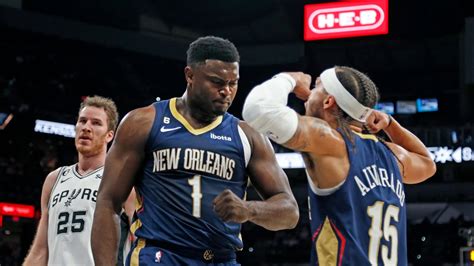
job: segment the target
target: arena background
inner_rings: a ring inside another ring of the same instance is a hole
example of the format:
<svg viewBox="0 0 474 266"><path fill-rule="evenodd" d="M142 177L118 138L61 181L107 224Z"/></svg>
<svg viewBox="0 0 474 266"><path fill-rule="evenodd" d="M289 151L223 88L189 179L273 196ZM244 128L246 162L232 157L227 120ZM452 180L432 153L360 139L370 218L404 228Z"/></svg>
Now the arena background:
<svg viewBox="0 0 474 266"><path fill-rule="evenodd" d="M84 96L97 94L110 97L117 102L121 116L134 108L150 104L158 97L164 99L181 95L185 90L184 69L187 44L199 36L215 35L231 39L240 50L242 59L239 91L230 111L240 118L243 100L252 87L278 72L286 70L301 70L314 75L333 65L352 66L368 74L380 88L383 102L414 101L419 98L438 100L438 111L399 114L396 108L393 116L411 130L429 146L438 167L436 175L423 184L406 186L409 225L408 232L408 260L413 265L457 265L460 260L460 248L474 244L474 89L474 0L426 1L389 0L389 34L385 35L307 42L303 41L303 8L305 4L321 3L325 1L290 0L164 1L84 0L75 2L55 0L0 0L0 113L0 179L0 202L35 205L34 218L3 215L0 228L0 265L19 265L27 252L35 232L38 219L41 188L47 173L59 166L75 162L76 155L72 138L34 131L37 119L70 124L74 124L79 104ZM308 265L311 234L308 223L306 181L303 168L294 168L286 170L300 207L301 218L296 229L272 233L250 223L243 225L244 250L238 254L242 265ZM292 97L289 104L302 112L302 102ZM290 152L276 145L275 152ZM250 198L257 198L256 193L250 193Z"/></svg>

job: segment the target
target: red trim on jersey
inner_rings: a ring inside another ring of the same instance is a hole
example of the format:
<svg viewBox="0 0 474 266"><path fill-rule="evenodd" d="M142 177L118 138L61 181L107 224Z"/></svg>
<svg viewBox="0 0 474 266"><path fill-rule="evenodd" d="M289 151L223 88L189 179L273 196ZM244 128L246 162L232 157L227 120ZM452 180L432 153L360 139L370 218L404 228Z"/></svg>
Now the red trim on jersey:
<svg viewBox="0 0 474 266"><path fill-rule="evenodd" d="M340 239L341 241L340 246L340 250L338 266L341 266L344 253L346 241L345 237L342 234L331 220L329 220L330 223L333 228Z"/></svg>
<svg viewBox="0 0 474 266"><path fill-rule="evenodd" d="M325 223L322 223L315 232L312 237L312 241L314 242L320 232L322 228L322 225Z"/></svg>

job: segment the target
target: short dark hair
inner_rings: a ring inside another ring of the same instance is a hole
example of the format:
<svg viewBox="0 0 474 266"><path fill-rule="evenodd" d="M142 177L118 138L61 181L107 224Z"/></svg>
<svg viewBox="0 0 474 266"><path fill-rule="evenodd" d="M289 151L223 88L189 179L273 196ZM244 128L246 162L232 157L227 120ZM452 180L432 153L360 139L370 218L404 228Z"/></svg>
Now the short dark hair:
<svg viewBox="0 0 474 266"><path fill-rule="evenodd" d="M84 108L87 106L91 106L104 109L107 115L108 121L108 130L116 131L114 130L116 129L118 122L119 116L115 102L112 99L95 95L93 96L87 96L81 104L79 110L79 112Z"/></svg>
<svg viewBox="0 0 474 266"><path fill-rule="evenodd" d="M229 40L214 36L206 36L199 38L190 44L187 53L187 63L188 65L205 62L205 60L209 59L213 59L218 60L225 62L240 62L240 56L238 51L234 44Z"/></svg>

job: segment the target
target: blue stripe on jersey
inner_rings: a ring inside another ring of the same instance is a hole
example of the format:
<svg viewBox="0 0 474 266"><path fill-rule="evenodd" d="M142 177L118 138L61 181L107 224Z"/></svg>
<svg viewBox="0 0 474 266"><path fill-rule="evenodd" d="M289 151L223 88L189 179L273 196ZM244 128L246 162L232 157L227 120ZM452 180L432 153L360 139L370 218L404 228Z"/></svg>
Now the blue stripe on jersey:
<svg viewBox="0 0 474 266"><path fill-rule="evenodd" d="M136 237L158 241L167 242L178 245L199 249L213 249L218 250L229 249L233 250L242 248L242 242L239 237L240 224L234 223L225 223L214 213L212 200L225 189L229 189L243 199L247 182L244 152L238 131L238 119L227 113L206 128L195 130L177 112L175 106L176 100L172 99L155 103L156 114L154 123L146 145L146 157L142 175L135 186L140 197L141 207L137 212L137 220L134 225L139 228L135 231Z"/></svg>
<svg viewBox="0 0 474 266"><path fill-rule="evenodd" d="M354 144L344 136L350 163L350 169L346 180L342 186L332 194L325 196L316 195L309 187L309 197L312 238L311 265L370 265L371 261L379 265L407 265L406 214L405 196L402 179L396 159L387 146L370 135L353 134Z"/></svg>

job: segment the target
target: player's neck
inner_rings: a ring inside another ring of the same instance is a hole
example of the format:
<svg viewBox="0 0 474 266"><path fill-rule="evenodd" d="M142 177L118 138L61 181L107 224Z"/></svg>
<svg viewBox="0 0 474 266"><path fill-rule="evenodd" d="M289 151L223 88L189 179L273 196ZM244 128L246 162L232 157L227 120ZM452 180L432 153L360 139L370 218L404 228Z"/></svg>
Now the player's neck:
<svg viewBox="0 0 474 266"><path fill-rule="evenodd" d="M176 107L179 113L190 123L193 128L201 128L206 126L216 120L218 116L209 112L204 112L202 109L194 108L187 98L185 93L181 98L177 98Z"/></svg>
<svg viewBox="0 0 474 266"><path fill-rule="evenodd" d="M321 119L328 123L331 128L336 129L340 126L338 122L338 119L333 115L329 113L325 112L322 117Z"/></svg>
<svg viewBox="0 0 474 266"><path fill-rule="evenodd" d="M337 121L333 120L329 121L327 121L327 122L331 128L336 129L340 127L341 126Z"/></svg>
<svg viewBox="0 0 474 266"><path fill-rule="evenodd" d="M100 153L93 155L90 156L79 153L78 156L79 159L77 165L77 172L82 175L83 175L95 170L100 167L104 165L106 154L105 152L100 152Z"/></svg>

